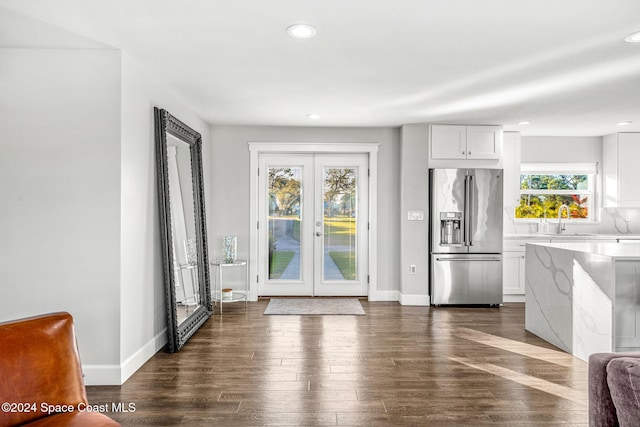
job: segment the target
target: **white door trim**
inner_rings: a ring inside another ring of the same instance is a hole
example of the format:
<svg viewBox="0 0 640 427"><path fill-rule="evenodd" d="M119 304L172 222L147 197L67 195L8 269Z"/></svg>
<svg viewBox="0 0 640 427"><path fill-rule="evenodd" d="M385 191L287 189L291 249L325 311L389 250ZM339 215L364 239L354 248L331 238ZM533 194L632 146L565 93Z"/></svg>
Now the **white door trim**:
<svg viewBox="0 0 640 427"><path fill-rule="evenodd" d="M379 300L377 288L377 177L377 156L379 143L311 143L289 142L249 142L250 160L250 223L249 237L250 241L249 256L249 279L251 283L249 296L251 301L256 301L258 297L258 285L259 263L258 249L259 245L258 220L258 188L259 158L260 154L270 153L297 154L301 153L330 154L350 153L355 154L368 154L369 160L369 222L370 226L368 244L368 273L369 271L368 298L372 301Z"/></svg>

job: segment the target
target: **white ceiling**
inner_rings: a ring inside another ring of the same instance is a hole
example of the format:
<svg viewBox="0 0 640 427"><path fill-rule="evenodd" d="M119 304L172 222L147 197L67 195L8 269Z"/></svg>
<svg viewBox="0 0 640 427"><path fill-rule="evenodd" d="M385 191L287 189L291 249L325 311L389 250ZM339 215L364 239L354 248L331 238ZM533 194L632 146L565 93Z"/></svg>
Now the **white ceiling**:
<svg viewBox="0 0 640 427"><path fill-rule="evenodd" d="M394 126L419 122L446 123L503 124L506 130L520 130L526 135L560 135L593 136L622 131L640 131L640 44L623 43L624 36L640 29L640 0L163 0L0 0L0 47L63 46L102 48L110 46L141 58L165 78L204 119L213 124L282 125L293 126ZM319 30L316 38L300 40L287 37L286 28L293 23L311 23ZM310 112L323 115L313 122L304 116ZM632 126L620 127L615 122L633 120ZM530 126L516 125L521 120L533 121Z"/></svg>

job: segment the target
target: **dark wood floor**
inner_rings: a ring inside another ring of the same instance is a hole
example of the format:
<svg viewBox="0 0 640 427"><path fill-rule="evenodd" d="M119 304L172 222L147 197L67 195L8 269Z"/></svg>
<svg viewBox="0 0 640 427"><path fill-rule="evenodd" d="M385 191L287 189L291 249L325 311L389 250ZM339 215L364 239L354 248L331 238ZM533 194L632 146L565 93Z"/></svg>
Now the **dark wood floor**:
<svg viewBox="0 0 640 427"><path fill-rule="evenodd" d="M227 305L223 316L214 315L178 354L169 354L162 351L152 358L121 387L87 387L91 404L118 402L135 403L135 412L108 414L125 425L252 426L268 425L307 426L483 425L530 426L550 425L587 426L587 364L559 350L524 330L524 304L507 304L500 308L446 308L401 306L397 303L362 301L367 316L263 316L268 300L255 303Z"/></svg>

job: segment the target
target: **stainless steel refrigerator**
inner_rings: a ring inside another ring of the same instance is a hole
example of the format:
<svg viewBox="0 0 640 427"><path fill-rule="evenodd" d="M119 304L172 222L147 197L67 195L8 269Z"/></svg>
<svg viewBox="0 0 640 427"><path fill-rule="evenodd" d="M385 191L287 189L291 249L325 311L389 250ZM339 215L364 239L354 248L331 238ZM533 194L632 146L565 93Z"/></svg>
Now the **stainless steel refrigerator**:
<svg viewBox="0 0 640 427"><path fill-rule="evenodd" d="M430 296L432 305L497 305L502 304L503 177L503 171L499 169L430 169L430 176Z"/></svg>

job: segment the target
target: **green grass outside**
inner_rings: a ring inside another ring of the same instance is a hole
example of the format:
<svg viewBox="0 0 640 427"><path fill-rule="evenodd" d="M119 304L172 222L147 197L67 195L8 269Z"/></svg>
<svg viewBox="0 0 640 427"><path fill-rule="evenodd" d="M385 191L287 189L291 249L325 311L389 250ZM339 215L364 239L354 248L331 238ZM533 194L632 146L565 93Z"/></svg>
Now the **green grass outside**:
<svg viewBox="0 0 640 427"><path fill-rule="evenodd" d="M351 245L355 244L356 230L356 219L348 217L324 217L324 231L327 241L334 245Z"/></svg>
<svg viewBox="0 0 640 427"><path fill-rule="evenodd" d="M269 270L269 279L279 279L286 268L296 253L293 251L273 251L273 256Z"/></svg>
<svg viewBox="0 0 640 427"><path fill-rule="evenodd" d="M337 266L345 280L356 280L356 262L355 251L330 251L329 254Z"/></svg>

